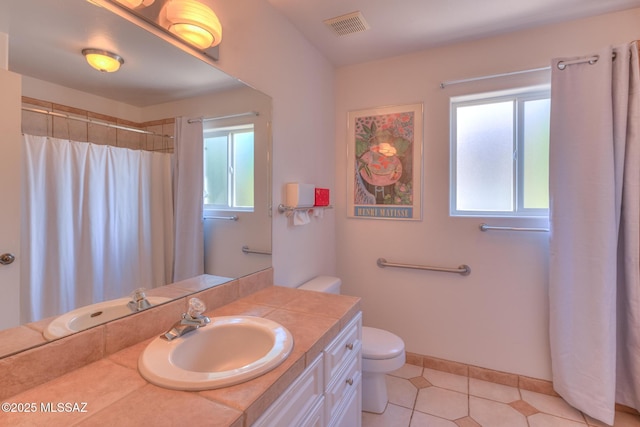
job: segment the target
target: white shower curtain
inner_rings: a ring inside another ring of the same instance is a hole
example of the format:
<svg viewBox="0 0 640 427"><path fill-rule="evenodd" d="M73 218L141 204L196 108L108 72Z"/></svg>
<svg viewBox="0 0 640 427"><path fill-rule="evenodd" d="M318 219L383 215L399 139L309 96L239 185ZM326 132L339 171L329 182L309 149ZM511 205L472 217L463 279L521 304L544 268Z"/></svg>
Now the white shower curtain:
<svg viewBox="0 0 640 427"><path fill-rule="evenodd" d="M204 270L203 196L203 130L202 121L194 121L190 123L185 117L178 117L175 123L175 139L174 170L173 184L174 192L175 226L175 247L174 282L202 274Z"/></svg>
<svg viewBox="0 0 640 427"><path fill-rule="evenodd" d="M79 306L126 296L137 287L151 288L169 283L172 277L173 235L173 217L170 155L36 136L24 135L23 239L21 300L23 321L32 321L66 312Z"/></svg>
<svg viewBox="0 0 640 427"><path fill-rule="evenodd" d="M640 175L639 59L636 42L627 45L601 50L595 63L583 62L558 69L559 58L552 63L550 158L551 235L550 250L550 332L554 388L567 402L591 416L612 425L616 402L640 409Z"/></svg>

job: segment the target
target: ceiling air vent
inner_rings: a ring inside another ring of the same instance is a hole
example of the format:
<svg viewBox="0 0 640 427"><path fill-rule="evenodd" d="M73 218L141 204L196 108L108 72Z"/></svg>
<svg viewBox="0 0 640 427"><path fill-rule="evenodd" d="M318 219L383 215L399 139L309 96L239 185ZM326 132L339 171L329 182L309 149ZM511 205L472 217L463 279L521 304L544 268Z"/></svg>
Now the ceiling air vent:
<svg viewBox="0 0 640 427"><path fill-rule="evenodd" d="M361 12L357 11L348 14L329 19L323 21L327 26L333 29L338 36L342 36L365 31L370 28L369 24L365 20Z"/></svg>

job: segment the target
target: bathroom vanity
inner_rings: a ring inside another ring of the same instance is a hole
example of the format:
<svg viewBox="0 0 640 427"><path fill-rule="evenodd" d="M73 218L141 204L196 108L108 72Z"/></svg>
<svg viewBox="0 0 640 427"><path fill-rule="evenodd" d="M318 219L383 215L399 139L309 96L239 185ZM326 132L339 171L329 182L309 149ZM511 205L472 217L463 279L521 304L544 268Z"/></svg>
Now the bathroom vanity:
<svg viewBox="0 0 640 427"><path fill-rule="evenodd" d="M228 427L273 426L359 426L361 422L361 319L359 298L341 295L334 295L275 286L263 276L260 280L250 276L192 294L206 302L209 317L237 315L265 317L285 326L293 335L294 347L288 358L272 371L244 383L218 389L198 391L182 391L165 389L147 382L138 372L138 358L149 343L168 328L186 308L186 297L113 322L107 323L16 355L0 359L1 401L10 404L0 414L0 425L139 425L143 424L158 425L195 424ZM77 354L85 354L80 361Z"/></svg>
<svg viewBox="0 0 640 427"><path fill-rule="evenodd" d="M274 427L289 426L312 427L355 427L361 425L361 399L362 395L361 372L361 315L359 312L340 333L288 388L269 408L254 425L254 427Z"/></svg>

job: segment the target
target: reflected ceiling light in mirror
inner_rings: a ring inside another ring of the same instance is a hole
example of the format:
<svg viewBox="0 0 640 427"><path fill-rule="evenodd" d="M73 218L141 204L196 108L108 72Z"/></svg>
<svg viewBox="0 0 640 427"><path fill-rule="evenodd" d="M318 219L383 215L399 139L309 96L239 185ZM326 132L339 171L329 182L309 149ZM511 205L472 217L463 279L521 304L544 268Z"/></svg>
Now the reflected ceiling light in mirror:
<svg viewBox="0 0 640 427"><path fill-rule="evenodd" d="M116 72L124 62L124 59L120 56L114 53L108 51L97 49L88 48L82 50L82 52L90 66L102 72Z"/></svg>
<svg viewBox="0 0 640 427"><path fill-rule="evenodd" d="M149 6L154 3L154 0L115 0L119 3L122 4L127 7L133 9L141 6L145 7Z"/></svg>
<svg viewBox="0 0 640 427"><path fill-rule="evenodd" d="M163 6L159 17L160 25L175 35L187 42L201 49L217 46L221 42L222 34L222 27L218 18L211 8L195 0L170 0Z"/></svg>

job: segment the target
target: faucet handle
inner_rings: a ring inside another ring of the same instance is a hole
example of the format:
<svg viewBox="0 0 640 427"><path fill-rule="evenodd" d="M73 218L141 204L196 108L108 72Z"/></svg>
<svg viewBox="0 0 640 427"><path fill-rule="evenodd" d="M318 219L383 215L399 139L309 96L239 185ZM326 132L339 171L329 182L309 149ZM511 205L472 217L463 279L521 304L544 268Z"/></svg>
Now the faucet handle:
<svg viewBox="0 0 640 427"><path fill-rule="evenodd" d="M135 289L130 295L133 301L137 301L142 300L146 298L146 288L142 287Z"/></svg>
<svg viewBox="0 0 640 427"><path fill-rule="evenodd" d="M202 313L205 311L206 307L204 303L200 299L193 297L188 302L189 305L187 313L190 317L194 319L200 317L202 317Z"/></svg>
<svg viewBox="0 0 640 427"><path fill-rule="evenodd" d="M151 303L146 299L146 295L145 293L146 289L141 287L135 290L130 294L131 300L126 304L132 312L137 312L151 307Z"/></svg>

